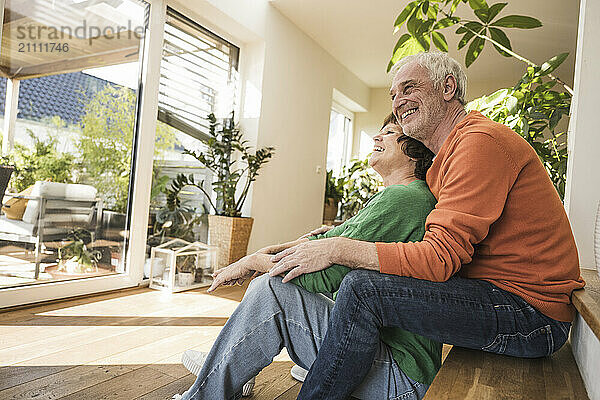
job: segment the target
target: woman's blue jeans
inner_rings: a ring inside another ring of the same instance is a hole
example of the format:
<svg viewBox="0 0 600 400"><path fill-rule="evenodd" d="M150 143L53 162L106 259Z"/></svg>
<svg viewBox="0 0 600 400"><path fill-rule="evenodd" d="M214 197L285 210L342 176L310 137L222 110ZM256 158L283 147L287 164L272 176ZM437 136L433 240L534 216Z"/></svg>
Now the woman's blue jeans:
<svg viewBox="0 0 600 400"><path fill-rule="evenodd" d="M183 399L207 400L240 399L243 384L271 362L284 346L292 360L308 370L317 356L321 343L326 333L334 302L322 294L311 293L291 283L281 283L282 278L264 275L251 282L242 301L226 323L214 344L193 386L183 394ZM418 400L423 397L428 387L412 380L401 371L393 359L389 348L377 340L376 349L369 363L361 365L361 380L353 383L353 395L363 400L386 399Z"/></svg>
<svg viewBox="0 0 600 400"><path fill-rule="evenodd" d="M364 365L371 365L378 350L379 340L378 331L380 327L398 327L443 343L519 357L540 357L550 355L561 347L568 338L570 323L557 321L539 312L519 297L496 287L485 281L454 277L446 282L433 282L384 274L373 271L355 270L347 274L342 283L329 319L328 328L316 358L302 387L298 399L348 399L369 371Z"/></svg>

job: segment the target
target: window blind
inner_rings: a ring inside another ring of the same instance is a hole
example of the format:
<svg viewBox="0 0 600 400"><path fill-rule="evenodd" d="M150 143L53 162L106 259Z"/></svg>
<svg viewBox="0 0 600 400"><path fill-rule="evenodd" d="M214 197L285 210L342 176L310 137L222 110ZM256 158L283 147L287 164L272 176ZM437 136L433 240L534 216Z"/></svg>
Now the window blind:
<svg viewBox="0 0 600 400"><path fill-rule="evenodd" d="M197 139L204 141L208 138L208 124L205 117L212 112L218 117L226 117L235 107L238 79L239 48L222 38L190 20L169 7L165 28L159 85L159 120Z"/></svg>

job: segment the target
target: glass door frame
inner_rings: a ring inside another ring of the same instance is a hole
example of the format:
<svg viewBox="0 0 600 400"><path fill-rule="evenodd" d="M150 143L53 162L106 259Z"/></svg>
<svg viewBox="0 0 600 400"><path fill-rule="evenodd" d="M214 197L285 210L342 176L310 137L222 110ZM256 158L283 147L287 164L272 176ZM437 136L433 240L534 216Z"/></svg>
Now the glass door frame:
<svg viewBox="0 0 600 400"><path fill-rule="evenodd" d="M133 166L132 170L129 224L129 238L126 257L127 268L125 273L107 276L37 284L0 289L0 309L10 307L90 294L107 291L138 286L143 278L143 268L145 260L147 227L152 177L152 168L145 168L153 163L154 144L158 110L158 90L167 4L166 0L145 0L150 6L149 20L141 56L141 78L138 93L138 104L134 147L132 160ZM5 0L0 0L0 15L4 14ZM3 24L0 24L0 44L1 42Z"/></svg>

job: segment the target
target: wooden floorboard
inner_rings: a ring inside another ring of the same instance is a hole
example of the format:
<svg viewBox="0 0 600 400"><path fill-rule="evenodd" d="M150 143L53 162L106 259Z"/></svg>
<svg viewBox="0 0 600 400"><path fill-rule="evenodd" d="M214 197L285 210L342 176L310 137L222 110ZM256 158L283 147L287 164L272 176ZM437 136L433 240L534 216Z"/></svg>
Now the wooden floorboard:
<svg viewBox="0 0 600 400"><path fill-rule="evenodd" d="M94 399L170 399L175 393L186 391L195 379L180 363L181 354L186 349L191 348L202 351L208 351L222 327L241 299L246 286L221 289L214 295L207 295L204 289L167 295L145 288L98 295L10 310L0 314L0 399ZM283 354L258 375L252 400L294 399L301 385L288 374L293 363Z"/></svg>

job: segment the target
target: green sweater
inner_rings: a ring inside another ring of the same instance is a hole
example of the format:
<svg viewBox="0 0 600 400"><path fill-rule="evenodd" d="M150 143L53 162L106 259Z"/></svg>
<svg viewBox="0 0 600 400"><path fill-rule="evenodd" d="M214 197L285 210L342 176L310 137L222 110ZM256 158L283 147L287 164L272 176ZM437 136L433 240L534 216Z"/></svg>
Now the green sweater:
<svg viewBox="0 0 600 400"><path fill-rule="evenodd" d="M424 181L416 180L407 185L393 185L376 194L358 214L324 234L309 238L318 239L340 236L371 242L398 242L421 241L424 235L426 218L437 202ZM401 329L384 327L380 329L380 339L390 347L394 359L402 370L412 379L430 385L441 365L441 344ZM341 265L333 265L324 270L302 275L292 281L310 292L321 293L325 292L336 293L344 277L351 269Z"/></svg>

